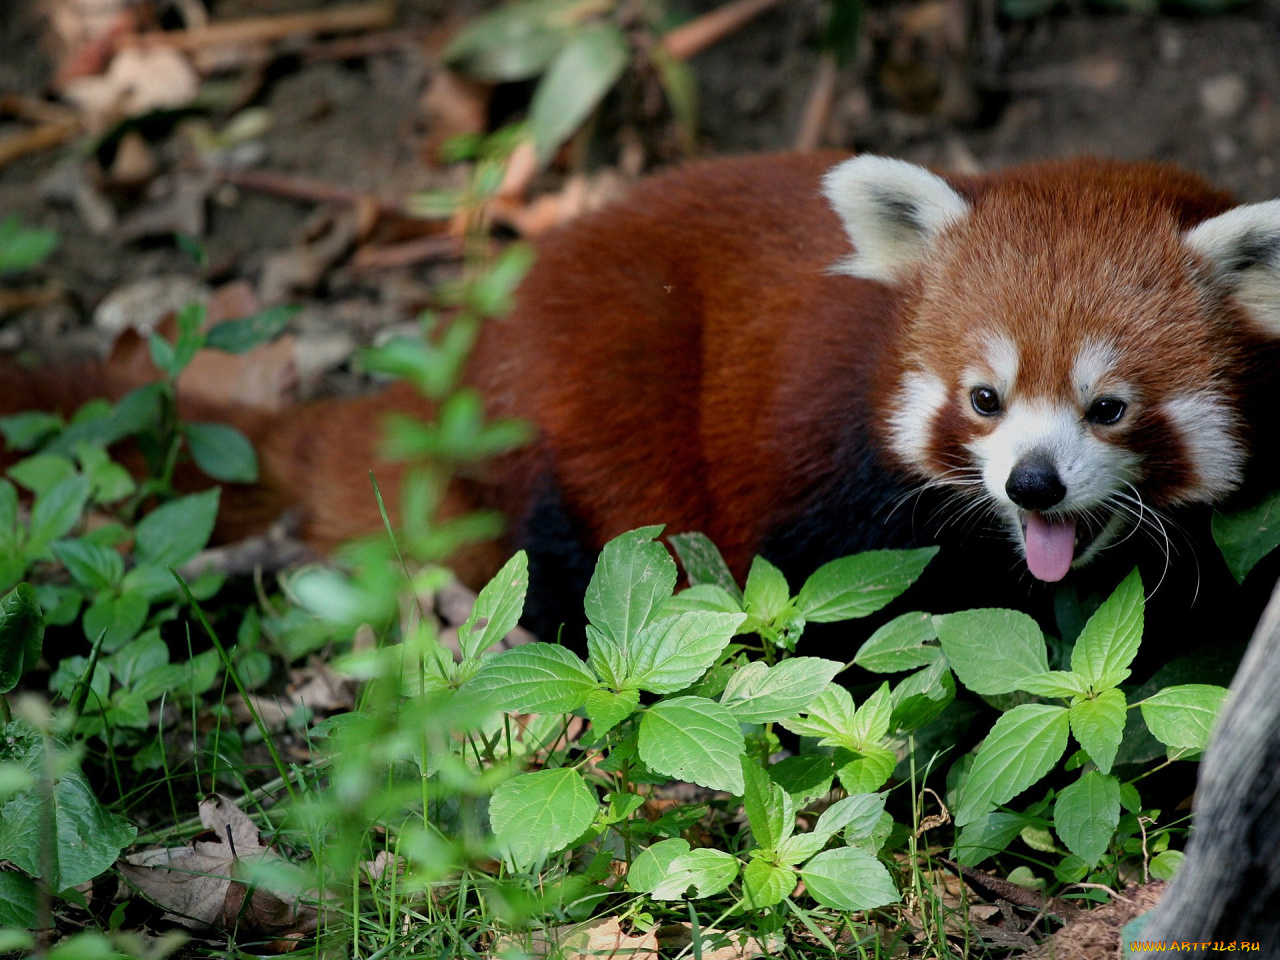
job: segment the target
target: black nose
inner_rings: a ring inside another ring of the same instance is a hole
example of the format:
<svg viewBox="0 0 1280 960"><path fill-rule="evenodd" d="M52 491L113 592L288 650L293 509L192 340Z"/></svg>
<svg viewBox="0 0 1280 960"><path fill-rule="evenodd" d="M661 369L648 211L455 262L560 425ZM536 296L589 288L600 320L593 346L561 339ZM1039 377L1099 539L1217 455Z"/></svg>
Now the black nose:
<svg viewBox="0 0 1280 960"><path fill-rule="evenodd" d="M1024 509L1038 511L1051 508L1062 501L1066 493L1053 462L1043 455L1031 455L1013 467L1006 484L1006 493L1016 504Z"/></svg>

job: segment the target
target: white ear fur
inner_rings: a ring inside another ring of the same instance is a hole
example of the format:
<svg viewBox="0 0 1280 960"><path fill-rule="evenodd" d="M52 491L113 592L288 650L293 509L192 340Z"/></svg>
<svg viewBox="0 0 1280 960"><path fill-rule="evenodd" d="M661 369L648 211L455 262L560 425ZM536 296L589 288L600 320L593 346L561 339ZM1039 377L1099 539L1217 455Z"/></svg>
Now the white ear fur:
<svg viewBox="0 0 1280 960"><path fill-rule="evenodd" d="M1280 199L1237 207L1194 227L1185 234L1184 240L1191 249L1209 262L1217 281L1224 284L1235 299L1268 334L1280 337Z"/></svg>
<svg viewBox="0 0 1280 960"><path fill-rule="evenodd" d="M939 231L964 218L970 210L968 202L941 178L922 167L904 161L872 155L861 155L845 161L831 170L823 178L823 192L842 221L855 249L852 255L833 266L833 271L892 284L925 256Z"/></svg>

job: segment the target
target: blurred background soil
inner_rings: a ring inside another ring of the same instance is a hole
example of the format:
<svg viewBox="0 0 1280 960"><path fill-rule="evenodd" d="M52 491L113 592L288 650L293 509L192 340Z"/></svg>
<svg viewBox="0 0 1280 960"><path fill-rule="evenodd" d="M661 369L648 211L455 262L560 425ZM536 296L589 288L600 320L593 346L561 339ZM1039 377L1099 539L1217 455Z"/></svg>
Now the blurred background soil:
<svg viewBox="0 0 1280 960"><path fill-rule="evenodd" d="M120 0L66 0L2 0L0 24L0 142L58 121L78 126L56 146L0 160L0 218L16 213L24 225L56 229L62 244L46 264L0 282L0 351L103 353L122 325L146 325L183 298L238 281L250 307L289 299L305 307L292 321L302 393L358 387L347 366L351 351L387 329L403 329L432 298L431 284L456 268L448 237L399 215L405 197L462 184L463 172L440 159L439 146L449 133L493 129L527 110L533 82L481 84L442 67L441 54L457 31L493 3L401 0L384 26L286 41L222 70L199 66L194 95L170 108L97 115L81 101L68 110L68 65L85 52L69 39L97 5L138 14L126 32L189 26L192 15L218 24L334 9L316 0L189 0L131 5ZM1016 20L993 0L929 0L864 6L856 56L823 78L819 50L828 5L820 0L783 0L688 59L698 91L697 135L692 144L678 136L661 92L641 70L627 75L606 99L588 129L524 184L498 236L537 235L552 223L614 195L632 177L687 157L790 149L799 142L891 154L945 169L973 171L1080 153L1181 163L1251 201L1280 195L1280 0L1266 0L1211 13L1110 11L1070 4ZM711 0L662 3L668 23L688 22L722 5ZM173 238L175 233L198 236L208 258L199 269ZM818 85L830 82L816 127L802 133ZM276 180L266 188L243 179L265 173ZM96 80L111 72L110 57L99 57ZM633 32L637 51L653 40Z"/></svg>

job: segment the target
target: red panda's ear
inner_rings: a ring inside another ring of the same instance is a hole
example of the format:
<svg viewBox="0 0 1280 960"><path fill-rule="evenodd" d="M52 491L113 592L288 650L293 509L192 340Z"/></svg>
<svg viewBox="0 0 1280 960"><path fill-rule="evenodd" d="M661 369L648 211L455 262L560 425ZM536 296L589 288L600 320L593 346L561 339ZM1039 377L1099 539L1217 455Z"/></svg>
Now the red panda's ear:
<svg viewBox="0 0 1280 960"><path fill-rule="evenodd" d="M1254 321L1270 336L1280 337L1280 199L1240 206L1198 225L1184 235L1185 243L1208 263L1214 282L1225 286L1236 301L1244 307Z"/></svg>
<svg viewBox="0 0 1280 960"><path fill-rule="evenodd" d="M944 228L963 219L970 211L969 203L942 178L924 168L907 162L873 155L862 155L845 161L828 172L823 181L823 192L841 219L853 243L854 253L834 266L833 271L893 284L926 255L935 238Z"/></svg>

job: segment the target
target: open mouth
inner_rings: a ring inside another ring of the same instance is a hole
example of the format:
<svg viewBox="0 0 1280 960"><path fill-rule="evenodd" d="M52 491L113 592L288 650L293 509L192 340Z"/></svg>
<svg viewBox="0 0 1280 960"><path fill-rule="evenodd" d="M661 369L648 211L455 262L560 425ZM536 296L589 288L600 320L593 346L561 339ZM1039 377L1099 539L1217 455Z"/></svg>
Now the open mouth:
<svg viewBox="0 0 1280 960"><path fill-rule="evenodd" d="M1073 563L1087 554L1106 526L1084 515L1074 514L1047 515L1036 512L1020 512L1019 517L1028 568L1037 579L1048 582L1056 582L1065 577Z"/></svg>

